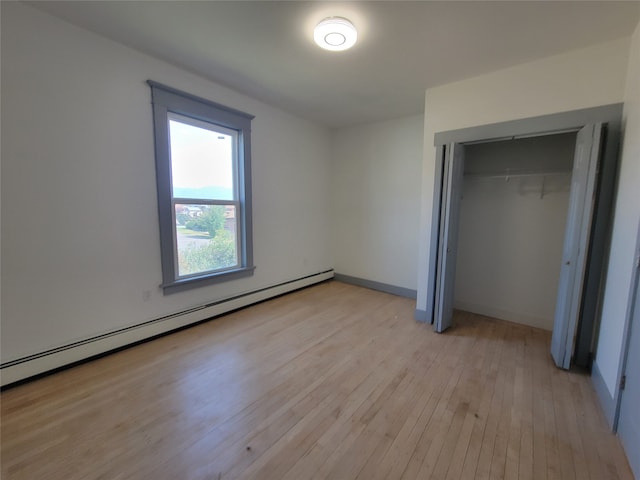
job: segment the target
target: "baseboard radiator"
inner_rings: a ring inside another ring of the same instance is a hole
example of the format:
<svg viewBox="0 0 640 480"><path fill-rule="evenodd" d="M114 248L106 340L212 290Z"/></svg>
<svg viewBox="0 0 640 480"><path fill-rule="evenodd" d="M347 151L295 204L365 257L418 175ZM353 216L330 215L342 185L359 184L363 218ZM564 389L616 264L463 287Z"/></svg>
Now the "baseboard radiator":
<svg viewBox="0 0 640 480"><path fill-rule="evenodd" d="M244 307L333 278L334 274L333 269L242 294L142 323L79 341L0 364L0 383L2 387L93 358L104 354L202 321L207 320Z"/></svg>

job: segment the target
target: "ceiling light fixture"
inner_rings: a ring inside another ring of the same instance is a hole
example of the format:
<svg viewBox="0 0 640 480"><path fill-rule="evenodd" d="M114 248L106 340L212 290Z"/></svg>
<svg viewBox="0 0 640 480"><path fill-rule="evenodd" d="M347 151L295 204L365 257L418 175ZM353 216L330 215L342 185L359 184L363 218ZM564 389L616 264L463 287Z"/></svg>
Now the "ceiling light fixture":
<svg viewBox="0 0 640 480"><path fill-rule="evenodd" d="M332 51L342 51L350 48L357 42L357 31L353 24L345 18L339 17L329 17L321 21L314 29L314 39L317 45L324 49Z"/></svg>

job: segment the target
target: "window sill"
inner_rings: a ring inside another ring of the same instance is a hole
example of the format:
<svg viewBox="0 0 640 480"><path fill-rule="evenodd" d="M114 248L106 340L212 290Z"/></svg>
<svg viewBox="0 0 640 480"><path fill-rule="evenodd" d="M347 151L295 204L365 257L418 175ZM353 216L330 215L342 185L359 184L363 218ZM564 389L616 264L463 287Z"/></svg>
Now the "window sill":
<svg viewBox="0 0 640 480"><path fill-rule="evenodd" d="M182 279L169 283L160 285L162 286L164 295L176 293L210 285L224 282L246 277L252 276L255 269L255 265L250 267L243 267L216 273Z"/></svg>

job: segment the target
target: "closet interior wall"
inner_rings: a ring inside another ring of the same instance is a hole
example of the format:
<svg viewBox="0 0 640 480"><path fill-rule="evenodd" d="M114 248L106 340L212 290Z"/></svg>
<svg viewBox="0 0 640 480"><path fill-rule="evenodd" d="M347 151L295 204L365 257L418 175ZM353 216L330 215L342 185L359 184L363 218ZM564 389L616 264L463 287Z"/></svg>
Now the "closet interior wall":
<svg viewBox="0 0 640 480"><path fill-rule="evenodd" d="M576 133L558 134L466 145L465 154L465 171L460 219L454 297L454 308L545 329L552 331L571 183L571 175L576 139Z"/></svg>

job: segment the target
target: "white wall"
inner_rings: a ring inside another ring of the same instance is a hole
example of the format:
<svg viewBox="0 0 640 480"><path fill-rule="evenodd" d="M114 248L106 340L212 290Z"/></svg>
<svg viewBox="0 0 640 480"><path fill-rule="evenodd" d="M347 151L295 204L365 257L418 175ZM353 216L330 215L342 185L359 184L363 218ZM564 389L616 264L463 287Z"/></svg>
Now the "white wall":
<svg viewBox="0 0 640 480"><path fill-rule="evenodd" d="M423 130L423 116L419 115L389 121L337 130L333 137L333 152L331 196L332 200L332 248L335 272L342 274L416 290L420 203L420 189L422 166Z"/></svg>
<svg viewBox="0 0 640 480"><path fill-rule="evenodd" d="M431 224L435 154L433 139L436 132L542 115L621 102L623 98L630 40L626 38L516 66L427 90L425 100L425 141L421 209L420 251L418 267L418 290L417 309L426 309L427 272L430 249L430 228Z"/></svg>
<svg viewBox="0 0 640 480"><path fill-rule="evenodd" d="M330 131L66 23L20 3L2 1L2 362L14 359L241 293L332 268L329 246ZM253 277L167 296L160 291L161 276L150 92L145 80L151 79L255 115L253 126L253 177L254 257L257 268ZM143 300L144 292L151 292L148 302Z"/></svg>
<svg viewBox="0 0 640 480"><path fill-rule="evenodd" d="M596 353L595 362L613 398L620 365L620 352L622 348L623 334L631 280L638 223L640 216L640 196L637 189L640 184L640 23L632 38L624 96L623 125L623 139L617 199L616 198L611 250L602 310L602 321Z"/></svg>
<svg viewBox="0 0 640 480"><path fill-rule="evenodd" d="M469 146L465 150L465 164L476 174L465 174L460 219L454 303L456 308L549 330L553 328L554 317L568 204L575 135L555 135L505 142L495 142ZM499 177L494 175L506 173L505 167L512 171L565 172L549 176Z"/></svg>

